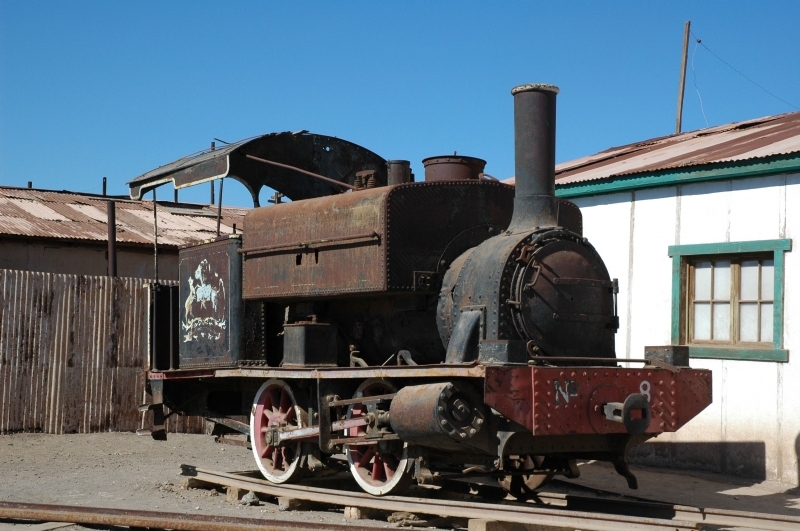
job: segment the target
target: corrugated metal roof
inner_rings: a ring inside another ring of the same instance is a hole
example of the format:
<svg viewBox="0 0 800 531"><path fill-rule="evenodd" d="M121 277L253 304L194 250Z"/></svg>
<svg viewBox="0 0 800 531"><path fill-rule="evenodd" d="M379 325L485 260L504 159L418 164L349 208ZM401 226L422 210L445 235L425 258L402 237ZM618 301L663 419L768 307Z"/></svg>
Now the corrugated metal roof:
<svg viewBox="0 0 800 531"><path fill-rule="evenodd" d="M800 153L800 111L719 126L657 138L609 149L593 155L558 164L556 168L556 185L564 185L592 181L621 176L627 176L715 163L754 160L770 156ZM503 181L513 185L513 178Z"/></svg>
<svg viewBox="0 0 800 531"><path fill-rule="evenodd" d="M98 241L107 241L107 200L116 199L117 242L124 243L153 244L153 201L138 201L65 192L0 187L0 235ZM212 238L216 233L216 206L164 203L158 202L159 245L180 246ZM243 218L248 209L235 207L223 207L220 232L231 233L233 224L240 228L243 224ZM167 211L172 205L180 208Z"/></svg>

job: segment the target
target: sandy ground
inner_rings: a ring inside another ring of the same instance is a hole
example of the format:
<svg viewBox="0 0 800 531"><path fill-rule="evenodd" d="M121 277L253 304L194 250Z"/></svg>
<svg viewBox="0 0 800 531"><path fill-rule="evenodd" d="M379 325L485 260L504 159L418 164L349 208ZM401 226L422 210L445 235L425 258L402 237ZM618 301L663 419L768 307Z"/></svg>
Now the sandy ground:
<svg viewBox="0 0 800 531"><path fill-rule="evenodd" d="M251 451L240 447L215 443L212 437L201 435L170 434L168 441L162 442L128 433L104 433L84 435L61 435L19 434L0 436L0 500L22 502L223 515L240 517L338 523L347 522L341 509L328 511L279 511L278 504L265 501L259 506L244 506L227 500L225 493L219 491L181 488L180 464L190 464L214 470L234 471L255 469ZM11 529L26 531L26 526L0 522L0 530ZM388 527L387 521L371 523L381 527ZM81 528L75 526L64 531Z"/></svg>
<svg viewBox="0 0 800 531"><path fill-rule="evenodd" d="M170 434L168 442L161 442L127 433L105 433L86 435L61 435L21 434L0 436L0 500L39 503L137 509L330 523L346 523L341 507L325 511L281 511L275 502L265 501L259 506L243 506L228 500L223 492L181 488L180 465L185 463L208 469L227 471L255 469L251 452L243 448L215 443L210 436ZM784 514L800 516L800 490L777 482L755 483L736 478L705 473L633 468L641 484L638 491L629 491L624 480L611 467L600 463L583 463L581 479L556 481L545 487L545 491L587 494L589 489L600 489L641 498L687 505ZM0 521L0 529L36 531L38 526ZM382 528L391 525L384 521L359 521Z"/></svg>

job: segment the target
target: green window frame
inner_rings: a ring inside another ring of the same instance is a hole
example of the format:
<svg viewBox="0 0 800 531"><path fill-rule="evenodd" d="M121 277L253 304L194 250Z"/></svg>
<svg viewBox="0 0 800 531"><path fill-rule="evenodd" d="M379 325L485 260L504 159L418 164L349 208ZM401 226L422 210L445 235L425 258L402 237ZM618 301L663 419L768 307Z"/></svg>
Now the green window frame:
<svg viewBox="0 0 800 531"><path fill-rule="evenodd" d="M690 260L695 261L699 258L713 260L717 257L765 253L773 252L774 268L773 322L773 340L771 348L752 348L731 346L707 346L688 344L690 357L701 358L788 362L788 350L783 349L783 322L784 274L785 270L784 253L791 250L791 239L770 240L668 246L668 253L672 260L672 288L671 341L673 345L687 344L684 329L685 317L688 313L687 302L688 279L686 274Z"/></svg>

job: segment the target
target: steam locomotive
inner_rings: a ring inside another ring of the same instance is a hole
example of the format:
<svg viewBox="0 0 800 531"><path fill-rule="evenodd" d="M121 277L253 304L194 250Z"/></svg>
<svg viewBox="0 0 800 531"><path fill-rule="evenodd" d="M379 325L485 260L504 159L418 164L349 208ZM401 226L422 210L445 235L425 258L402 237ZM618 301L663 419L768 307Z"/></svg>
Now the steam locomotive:
<svg viewBox="0 0 800 531"><path fill-rule="evenodd" d="M132 198L170 180L177 187L227 176L240 179L257 199L260 186L269 185L293 199L248 212L241 232L180 249L178 286L152 285L150 311L150 363L147 386L151 401L141 409L153 411L152 437L163 440L165 417L175 413L205 416L217 437L234 431L246 435L258 468L271 483L294 482L325 469L334 455L343 455L356 483L373 496L398 493L416 481L422 484L493 477L511 494L523 498L555 475L578 476L577 459L609 460L634 489L637 481L626 465L626 450L659 434L677 430L711 403L711 372L689 368L687 351L678 346L646 347L645 358L623 366L615 354L617 283L583 233L580 209L555 195L555 128L557 87L534 83L513 88L516 182L514 187L484 175L484 160L459 155L425 158L425 181L414 182L407 161L388 161L346 141L305 133L285 133L247 140L154 170L131 182Z"/></svg>

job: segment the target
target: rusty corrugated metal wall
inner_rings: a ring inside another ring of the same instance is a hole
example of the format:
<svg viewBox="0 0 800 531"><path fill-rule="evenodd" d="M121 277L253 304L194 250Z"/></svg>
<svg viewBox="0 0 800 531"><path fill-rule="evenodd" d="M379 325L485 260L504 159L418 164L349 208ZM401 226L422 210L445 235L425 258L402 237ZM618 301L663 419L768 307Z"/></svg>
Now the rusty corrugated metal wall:
<svg viewBox="0 0 800 531"><path fill-rule="evenodd" d="M106 431L133 431L141 426L141 416L136 407L143 401L144 370L147 356L146 320L148 304L147 279L67 275L0 269L0 432L84 433ZM198 432L204 430L202 418L177 416L170 419L169 431Z"/></svg>

